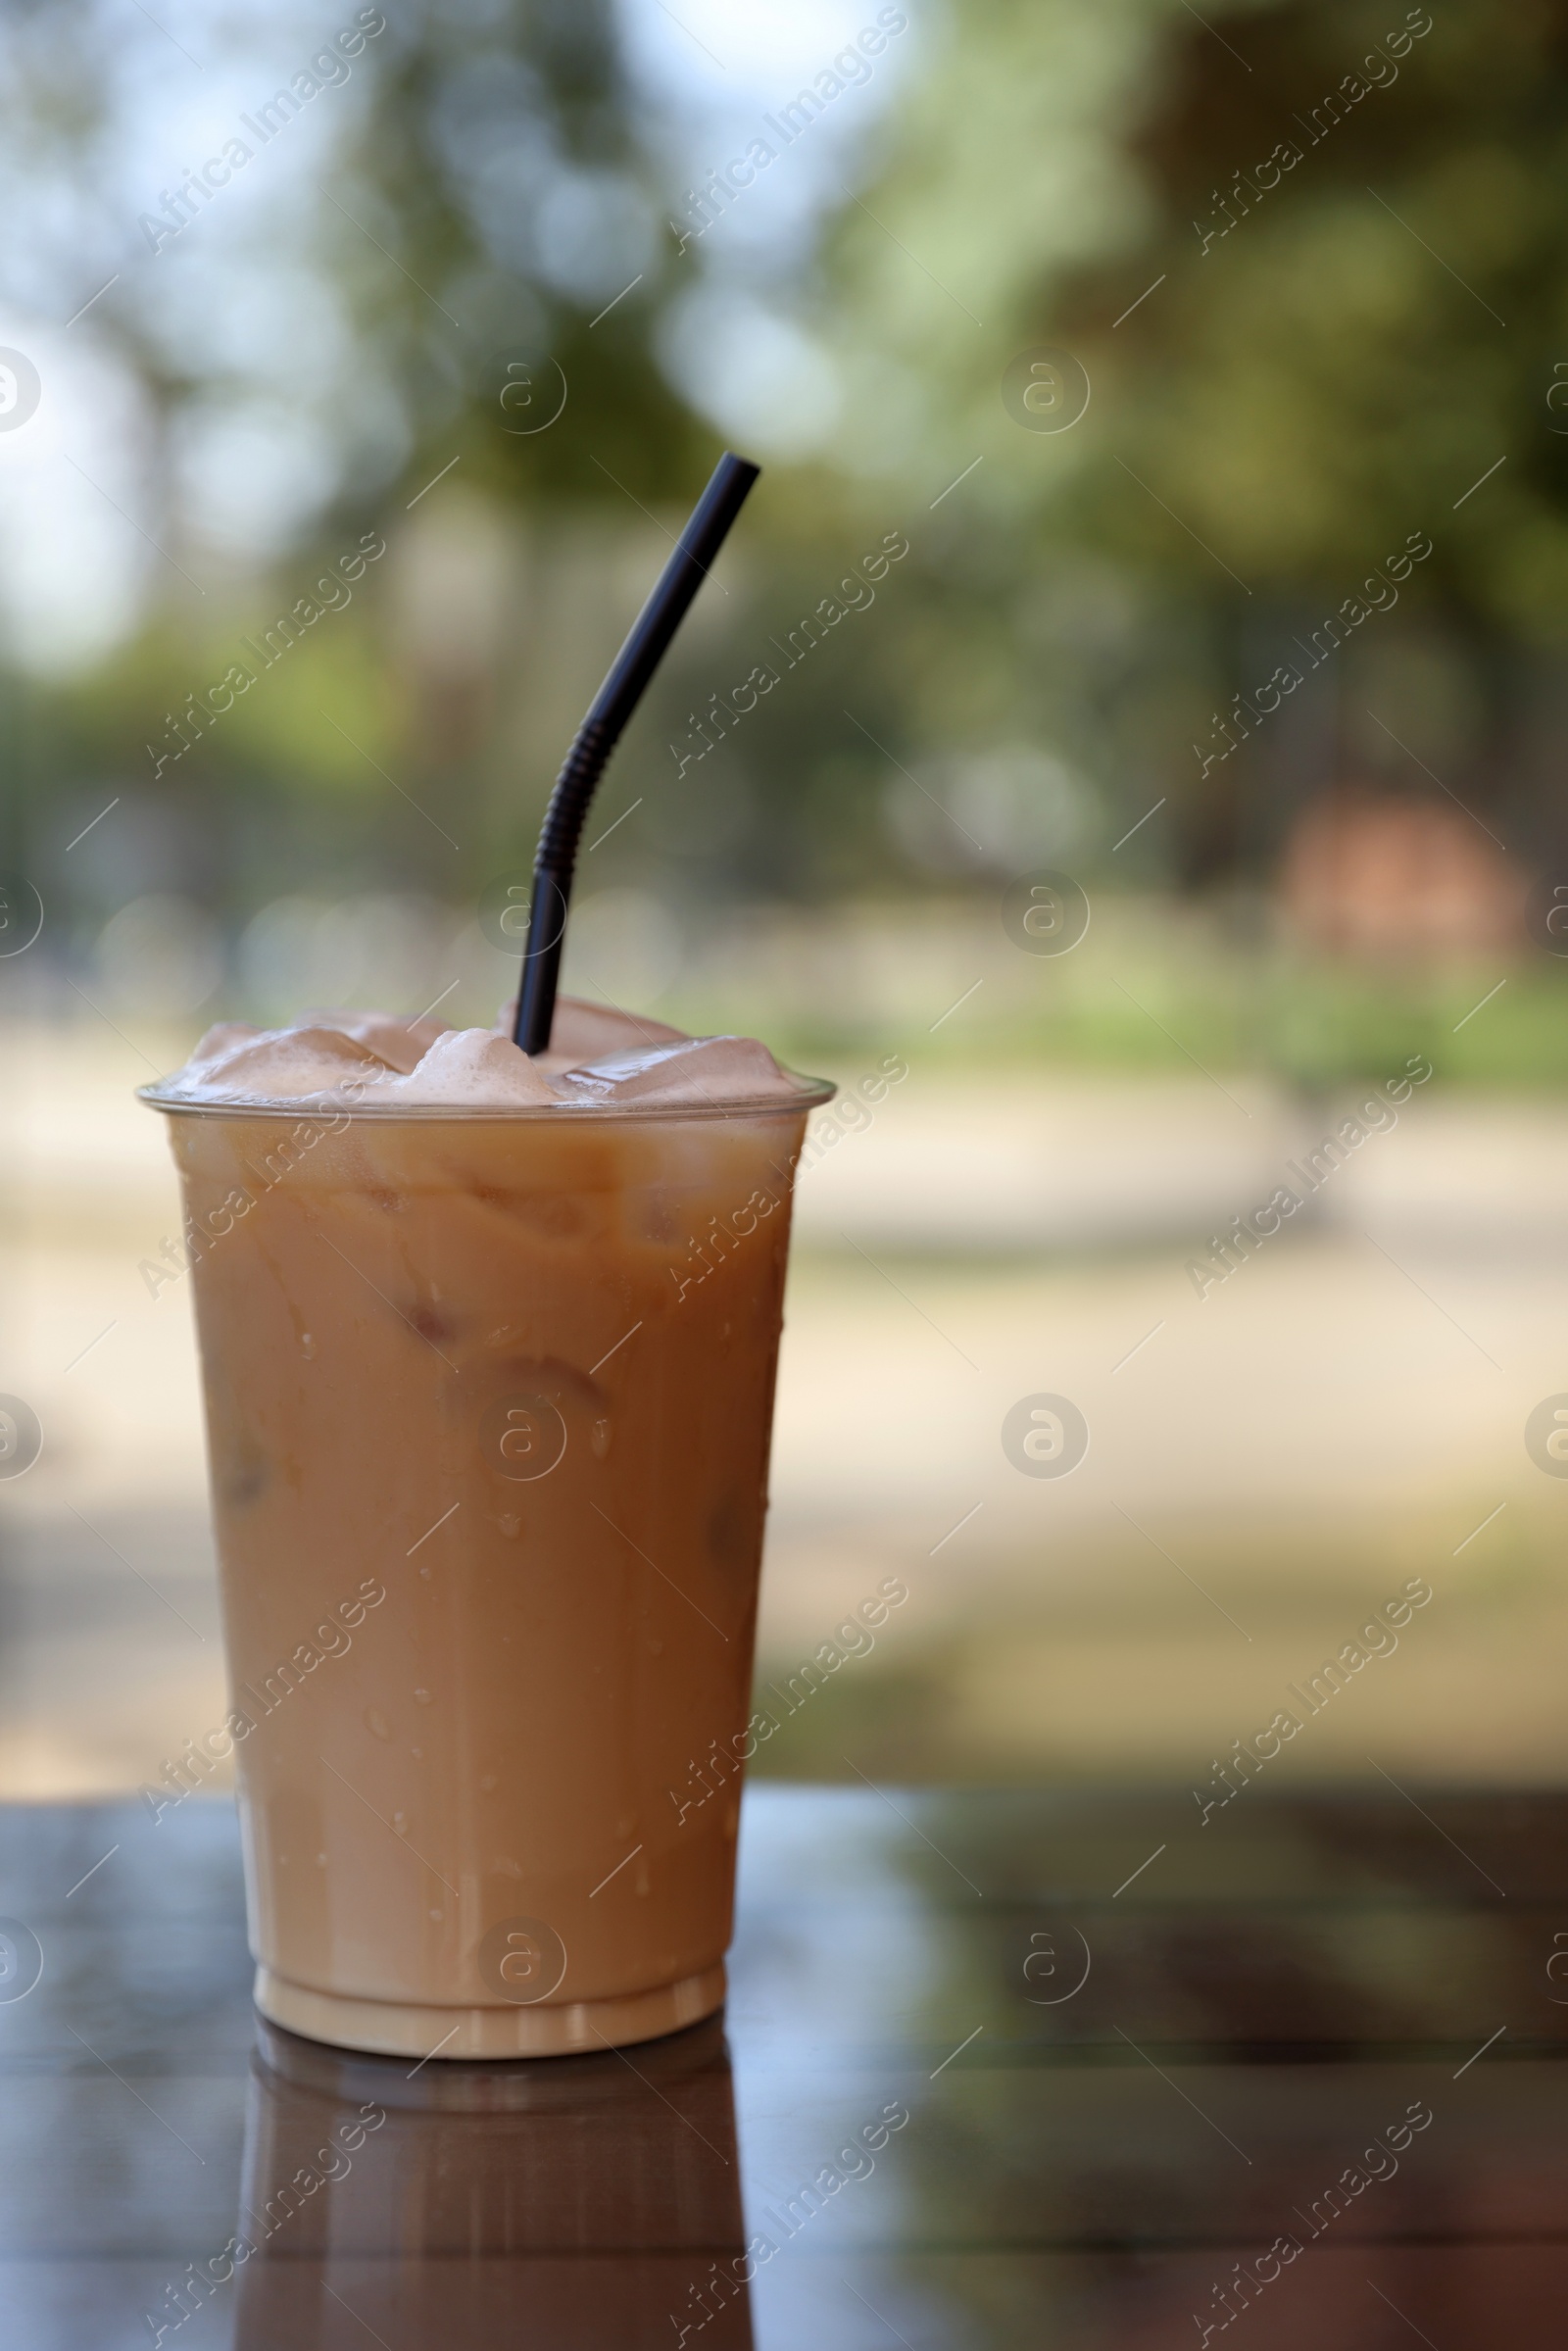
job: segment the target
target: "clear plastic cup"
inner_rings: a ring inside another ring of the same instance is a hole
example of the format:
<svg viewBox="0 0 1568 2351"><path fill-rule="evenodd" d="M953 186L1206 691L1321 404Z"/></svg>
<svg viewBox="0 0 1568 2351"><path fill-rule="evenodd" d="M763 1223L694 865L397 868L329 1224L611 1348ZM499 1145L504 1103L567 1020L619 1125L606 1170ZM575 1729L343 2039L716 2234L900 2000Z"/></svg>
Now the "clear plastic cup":
<svg viewBox="0 0 1568 2351"><path fill-rule="evenodd" d="M146 1090L170 1119L195 1287L232 1709L211 1752L236 1757L258 2006L277 2025L322 2041L420 2058L538 2055L639 2041L707 2017L723 1999L775 1377L795 1166L808 1110L832 1090L803 1081L799 1094L739 1104L479 1112L197 1105Z"/></svg>

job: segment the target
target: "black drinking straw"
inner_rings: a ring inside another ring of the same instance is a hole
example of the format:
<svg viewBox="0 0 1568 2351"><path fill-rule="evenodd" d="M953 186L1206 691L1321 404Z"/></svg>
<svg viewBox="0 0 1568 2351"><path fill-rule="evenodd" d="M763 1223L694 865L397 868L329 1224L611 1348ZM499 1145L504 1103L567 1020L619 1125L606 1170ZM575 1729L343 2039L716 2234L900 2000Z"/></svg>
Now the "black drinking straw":
<svg viewBox="0 0 1568 2351"><path fill-rule="evenodd" d="M760 469L733 453L724 454L683 530L674 553L639 615L577 732L551 795L535 857L528 935L520 981L514 1040L529 1055L545 1052L550 1043L564 930L578 844L592 796L614 746L670 643Z"/></svg>

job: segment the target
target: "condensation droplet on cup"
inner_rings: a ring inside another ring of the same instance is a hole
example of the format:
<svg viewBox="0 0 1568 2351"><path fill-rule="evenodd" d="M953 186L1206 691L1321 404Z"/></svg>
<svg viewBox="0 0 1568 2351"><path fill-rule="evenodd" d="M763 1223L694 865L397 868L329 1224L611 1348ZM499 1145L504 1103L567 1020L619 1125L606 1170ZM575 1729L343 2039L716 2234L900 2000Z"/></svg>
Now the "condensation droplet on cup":
<svg viewBox="0 0 1568 2351"><path fill-rule="evenodd" d="M408 1835L408 1817L406 1811L399 1809L394 1811L391 1817L393 1830L399 1835Z"/></svg>
<svg viewBox="0 0 1568 2351"><path fill-rule="evenodd" d="M314 1359L317 1351L317 1341L311 1333L303 1333L301 1337L301 1347L303 1355L308 1359Z"/></svg>
<svg viewBox="0 0 1568 2351"><path fill-rule="evenodd" d="M432 1908L427 1914L432 1922L440 1922L443 1915L439 1909Z"/></svg>
<svg viewBox="0 0 1568 2351"><path fill-rule="evenodd" d="M365 1713L364 1719L371 1734L383 1741L390 1742L393 1738L393 1734L383 1715L375 1707L368 1707Z"/></svg>
<svg viewBox="0 0 1568 2351"><path fill-rule="evenodd" d="M499 1516L496 1522L504 1537L510 1540L514 1539L520 1530L521 1523L520 1518L514 1514L504 1513Z"/></svg>
<svg viewBox="0 0 1568 2351"><path fill-rule="evenodd" d="M424 1759L424 1751L422 1747L416 1745L410 1748L411 1758L421 1763Z"/></svg>
<svg viewBox="0 0 1568 2351"><path fill-rule="evenodd" d="M421 1688L416 1688L413 1693L416 1702L424 1705L429 1705L432 1701L431 1693L428 1690Z"/></svg>
<svg viewBox="0 0 1568 2351"><path fill-rule="evenodd" d="M602 1460L606 1458L610 1450L612 1438L612 1424L607 1416L594 1421L591 1433L590 1444L594 1458Z"/></svg>

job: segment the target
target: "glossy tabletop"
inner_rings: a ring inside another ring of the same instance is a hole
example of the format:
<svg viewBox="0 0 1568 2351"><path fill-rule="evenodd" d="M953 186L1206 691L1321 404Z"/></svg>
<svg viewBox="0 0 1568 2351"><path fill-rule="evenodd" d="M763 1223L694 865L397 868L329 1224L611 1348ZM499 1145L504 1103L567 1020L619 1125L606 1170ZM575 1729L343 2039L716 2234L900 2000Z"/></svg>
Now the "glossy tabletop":
<svg viewBox="0 0 1568 2351"><path fill-rule="evenodd" d="M228 1805L191 1799L156 1824L136 1805L0 1807L0 2340L35 2351L113 2351L160 2343L312 2351L678 2346L1143 2351L1220 2340L1269 2351L1558 2344L1568 2283L1568 1798L1396 1789L1277 1803L1248 1791L1201 1826L1172 1798L755 1787L745 1804L740 1917L725 2018L625 2053L495 2066L338 2055L262 2027L251 2010L236 1825Z"/></svg>

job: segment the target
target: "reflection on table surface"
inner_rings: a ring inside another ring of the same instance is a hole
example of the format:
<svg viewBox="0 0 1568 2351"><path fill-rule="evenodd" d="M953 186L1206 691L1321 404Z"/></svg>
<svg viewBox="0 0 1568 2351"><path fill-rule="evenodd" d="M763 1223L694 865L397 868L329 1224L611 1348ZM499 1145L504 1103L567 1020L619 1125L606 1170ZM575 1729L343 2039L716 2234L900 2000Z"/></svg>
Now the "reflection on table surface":
<svg viewBox="0 0 1568 2351"><path fill-rule="evenodd" d="M262 2026L250 2006L235 1822L227 1806L191 1799L157 1825L131 1805L0 1810L0 1884L11 1974L0 1968L0 2306L4 2338L34 2351L382 2346L709 2347L1130 2350L1220 2339L1281 2351L1430 2342L1439 2351L1556 2343L1568 2272L1568 2142L1561 2121L1568 2021L1568 1798L1419 1791L1240 1802L1202 1827L1173 1799L764 1788L747 1799L740 1919L727 2018L618 2054L505 2065L406 2064L328 2050Z"/></svg>
<svg viewBox="0 0 1568 2351"><path fill-rule="evenodd" d="M752 2345L731 2064L718 2019L639 2050L538 2063L439 2065L349 2056L279 2032L259 2019L236 2229L234 2341L248 2351L295 2341L347 2346L367 2329L414 2343L634 2342L653 2332L648 2318L712 2319L704 2339L731 2351Z"/></svg>

